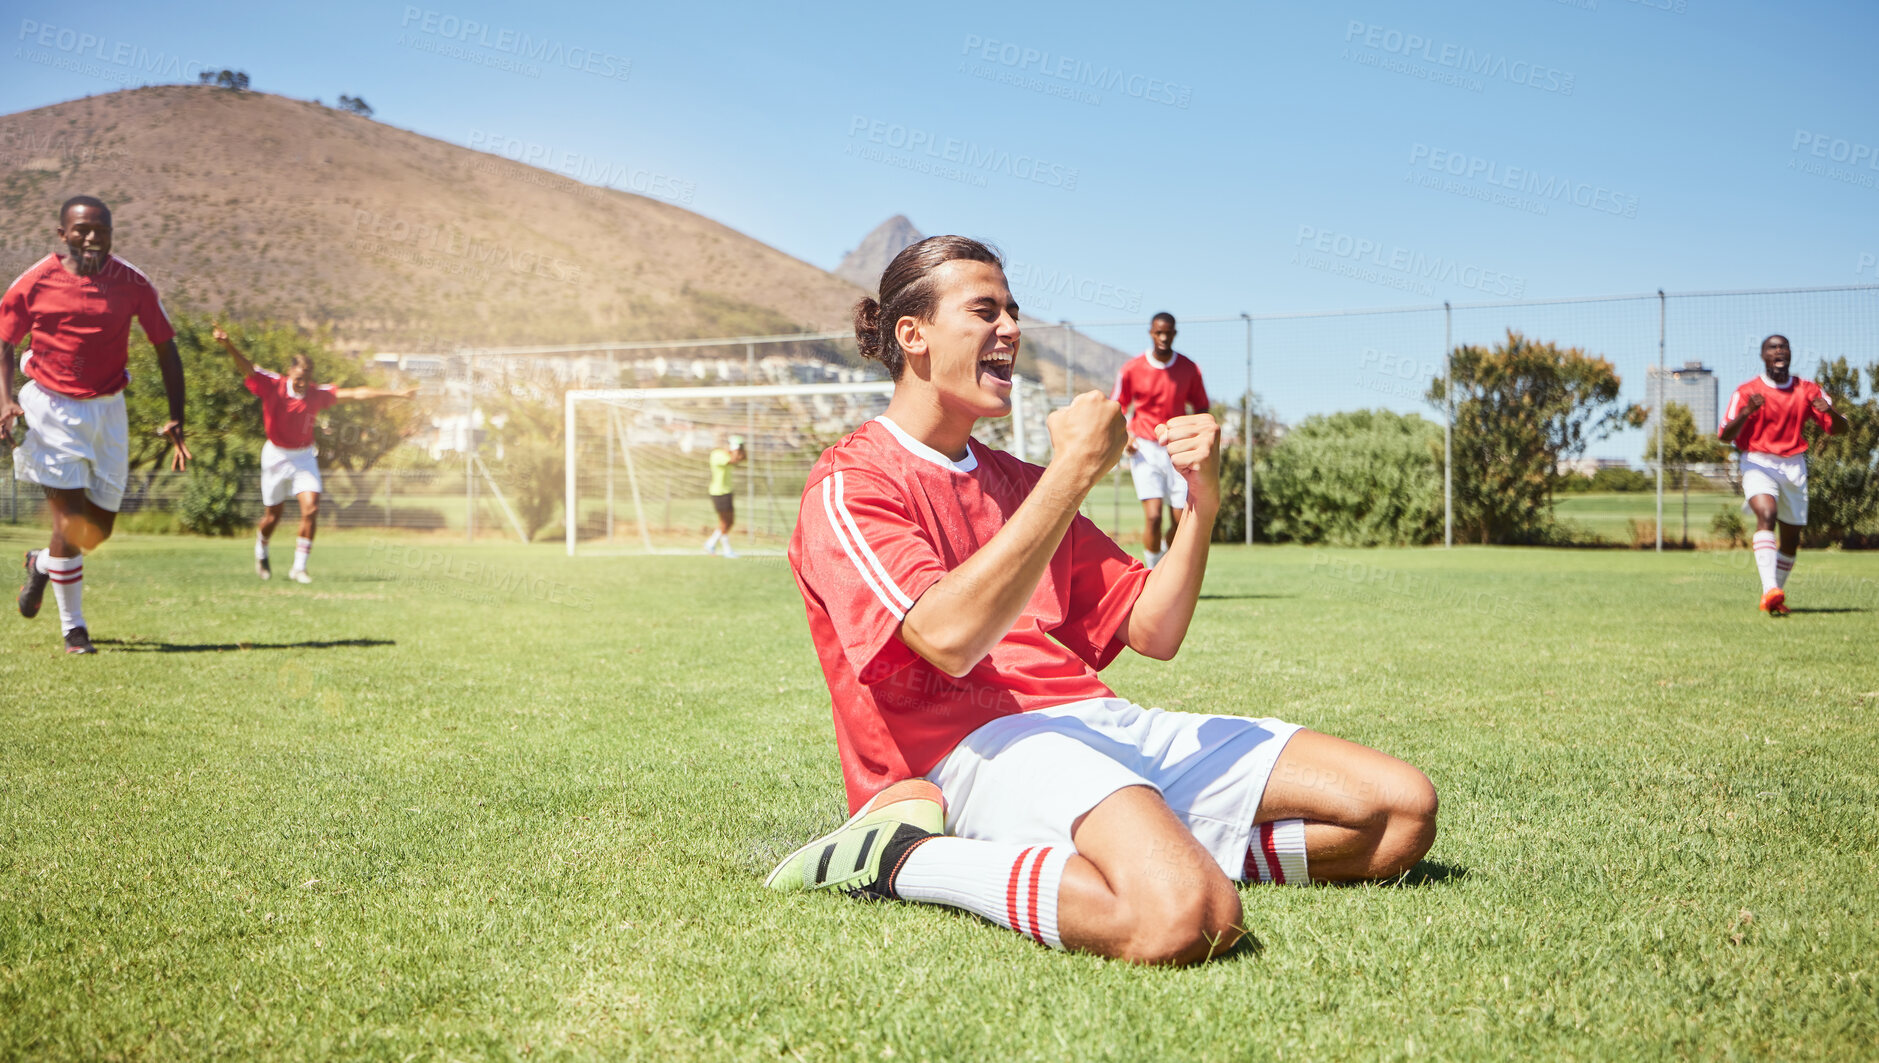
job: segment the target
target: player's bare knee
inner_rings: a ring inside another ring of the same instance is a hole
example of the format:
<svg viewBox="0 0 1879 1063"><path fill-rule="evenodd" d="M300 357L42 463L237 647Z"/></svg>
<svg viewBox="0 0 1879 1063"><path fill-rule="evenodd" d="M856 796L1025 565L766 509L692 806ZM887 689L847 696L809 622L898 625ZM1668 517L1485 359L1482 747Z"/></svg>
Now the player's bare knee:
<svg viewBox="0 0 1879 1063"><path fill-rule="evenodd" d="M1430 850L1436 837L1439 800L1433 784L1418 770L1410 768L1405 772L1405 779L1392 803L1389 823L1375 854L1373 872L1377 877L1393 877L1409 870Z"/></svg>

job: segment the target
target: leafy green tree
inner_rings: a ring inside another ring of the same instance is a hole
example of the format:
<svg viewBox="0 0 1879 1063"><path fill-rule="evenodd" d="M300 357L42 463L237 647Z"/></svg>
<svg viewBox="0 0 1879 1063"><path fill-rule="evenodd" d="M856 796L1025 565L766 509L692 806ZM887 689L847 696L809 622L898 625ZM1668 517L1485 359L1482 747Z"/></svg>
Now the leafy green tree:
<svg viewBox="0 0 1879 1063"><path fill-rule="evenodd" d="M1663 431L1663 461L1666 473L1682 493L1682 529L1680 540L1688 544L1689 513L1688 482L1690 464L1726 462L1730 448L1717 437L1697 430L1690 410L1684 403L1666 402L1661 423ZM1647 439L1643 459L1649 464L1658 461L1659 427L1653 427Z"/></svg>
<svg viewBox="0 0 1879 1063"><path fill-rule="evenodd" d="M187 439L193 454L179 516L186 529L205 534L233 534L257 515L238 501L239 492L258 482L259 458L265 438L260 405L211 336L212 320L200 315L182 313L171 315L186 382ZM386 457L419 424L419 414L406 402L361 402L336 405L322 414L315 433L321 461L329 474L361 475ZM316 382L344 387L386 385L357 359L331 351L323 334L310 336L283 324L244 325L224 322L235 343L258 366L280 372L295 353L312 357ZM150 481L167 466L168 444L144 428L166 420L167 403L158 374L138 368L154 363L154 353L139 331L133 329L132 380L125 393L131 429L130 464Z"/></svg>
<svg viewBox="0 0 1879 1063"><path fill-rule="evenodd" d="M1358 546L1418 544L1436 540L1442 533L1442 428L1414 414L1404 415L1381 409L1343 412L1307 417L1271 449L1256 469L1261 533L1274 539Z"/></svg>
<svg viewBox="0 0 1879 1063"><path fill-rule="evenodd" d="M1642 425L1642 410L1619 404L1620 379L1609 361L1580 349L1531 340L1509 329L1505 341L1491 348L1467 345L1457 347L1452 354L1454 421L1452 435L1456 523L1460 533L1485 544L1545 542L1553 532L1552 500L1560 460L1580 456L1587 445L1626 425ZM1438 377L1431 384L1427 398L1440 409L1449 397L1446 381Z"/></svg>
<svg viewBox="0 0 1879 1063"><path fill-rule="evenodd" d="M1865 371L1873 394L1862 401L1861 372L1841 357L1830 363L1822 360L1814 379L1833 402L1835 413L1848 422L1838 435L1826 436L1810 420L1803 431L1808 442L1809 516L1808 541L1816 545L1832 542L1854 542L1879 530L1879 440L1879 361L1869 364Z"/></svg>
<svg viewBox="0 0 1879 1063"><path fill-rule="evenodd" d="M482 445L484 460L530 541L551 522L563 504L565 459L562 417L567 386L534 379L519 383L502 378L484 379L479 376L479 387L489 388L477 400L492 428ZM499 461L493 451L499 447L501 452Z"/></svg>

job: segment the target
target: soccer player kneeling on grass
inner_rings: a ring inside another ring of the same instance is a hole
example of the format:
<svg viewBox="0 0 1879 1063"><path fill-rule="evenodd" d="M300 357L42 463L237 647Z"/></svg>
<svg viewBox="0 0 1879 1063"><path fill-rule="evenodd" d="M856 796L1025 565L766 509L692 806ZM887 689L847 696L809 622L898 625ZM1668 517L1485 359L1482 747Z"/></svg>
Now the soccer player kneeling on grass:
<svg viewBox="0 0 1879 1063"><path fill-rule="evenodd" d="M310 357L295 353L283 375L256 366L240 352L219 324L212 331L243 376L246 388L261 399L266 440L262 454L262 499L265 511L258 525L255 551L257 576L270 580L269 540L282 515L287 497L291 494L298 500L300 520L294 560L288 577L303 584L312 582L307 567L316 529L320 494L323 488L314 441L314 421L319 412L339 402L383 398L411 398L417 394L417 388L400 391L363 387L345 388L312 384L313 366Z"/></svg>
<svg viewBox="0 0 1879 1063"><path fill-rule="evenodd" d="M190 456L184 441L184 377L170 326L154 286L142 272L112 253L112 216L106 204L90 196L74 196L62 205L57 233L69 253L47 256L17 278L0 298L0 434L10 439L17 420L28 430L13 457L15 479L42 485L53 523L48 548L26 552L27 576L16 601L21 616L33 619L40 610L48 583L52 584L67 653L96 653L82 609L83 559L111 536L128 477L129 443L124 389L128 383L128 338L133 316L154 348L168 403L169 420L157 430L172 446L171 469L181 472ZM30 334L31 344L19 367L28 379L16 401L12 391L16 346Z"/></svg>
<svg viewBox="0 0 1879 1063"><path fill-rule="evenodd" d="M1787 337L1775 334L1764 340L1759 351L1766 371L1735 389L1718 436L1739 450L1741 478L1747 506L1756 517L1757 529L1752 538L1753 551L1762 586L1761 611L1776 616L1788 615L1784 586L1795 562L1802 530L1807 522L1807 445L1801 429L1807 419L1814 419L1829 436L1842 430L1843 420L1834 413L1831 403L1816 383L1790 375L1791 348Z"/></svg>
<svg viewBox="0 0 1879 1063"><path fill-rule="evenodd" d="M1009 415L1019 316L997 253L975 240L944 235L902 250L854 315L861 352L884 363L897 383L888 410L826 451L809 476L790 557L831 694L851 820L788 857L765 882L773 890L819 890L958 906L1051 946L1144 962L1193 963L1229 948L1243 932L1238 880L1293 884L1398 876L1425 854L1435 836L1436 792L1419 770L1376 751L1277 720L1148 710L1116 696L1096 674L1125 648L1165 661L1178 651L1196 607L1218 503L1218 426L1207 413L1175 417L1154 431L1188 485L1188 509L1163 560L1151 573L1077 511L1086 494L1117 462L1128 436L1119 404L1091 391L1048 417L1054 460L1042 470L970 438L977 419Z"/></svg>

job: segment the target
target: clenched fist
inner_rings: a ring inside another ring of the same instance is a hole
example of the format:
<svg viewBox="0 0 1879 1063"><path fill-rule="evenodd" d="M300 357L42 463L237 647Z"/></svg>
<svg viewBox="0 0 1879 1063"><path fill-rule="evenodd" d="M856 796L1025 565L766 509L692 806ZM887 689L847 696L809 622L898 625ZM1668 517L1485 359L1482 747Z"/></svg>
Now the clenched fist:
<svg viewBox="0 0 1879 1063"><path fill-rule="evenodd" d="M1053 462L1061 460L1081 472L1091 486L1116 464L1128 439L1125 419L1120 405L1099 391L1091 390L1078 395L1069 405L1049 413L1046 423L1053 449Z"/></svg>
<svg viewBox="0 0 1879 1063"><path fill-rule="evenodd" d="M1219 426L1210 413L1199 413L1175 417L1156 428L1157 441L1166 447L1173 468L1187 481L1189 506L1203 505L1210 512L1217 508L1219 471Z"/></svg>

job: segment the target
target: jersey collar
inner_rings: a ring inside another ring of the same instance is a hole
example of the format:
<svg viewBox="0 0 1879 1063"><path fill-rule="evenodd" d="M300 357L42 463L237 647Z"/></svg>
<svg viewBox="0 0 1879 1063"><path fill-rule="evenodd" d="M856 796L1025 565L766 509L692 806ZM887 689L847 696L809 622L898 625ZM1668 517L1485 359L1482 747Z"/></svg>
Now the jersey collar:
<svg viewBox="0 0 1879 1063"><path fill-rule="evenodd" d="M1774 383L1765 373L1760 375L1762 382L1769 387L1778 390L1787 390L1793 387L1799 378L1791 372L1785 385Z"/></svg>
<svg viewBox="0 0 1879 1063"><path fill-rule="evenodd" d="M1172 352L1168 361L1164 363L1156 361L1152 348L1144 351L1144 359L1148 365L1158 370L1168 370L1180 357L1179 352Z"/></svg>
<svg viewBox="0 0 1879 1063"><path fill-rule="evenodd" d="M968 453L964 458L956 462L935 449L913 438L884 414L872 419L885 427L900 445L910 453L917 457L950 470L962 473L969 473L975 470L978 464L976 451L968 443Z"/></svg>

